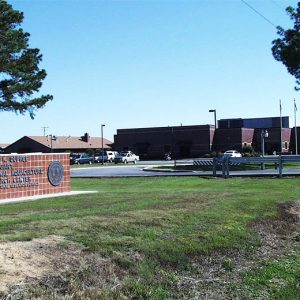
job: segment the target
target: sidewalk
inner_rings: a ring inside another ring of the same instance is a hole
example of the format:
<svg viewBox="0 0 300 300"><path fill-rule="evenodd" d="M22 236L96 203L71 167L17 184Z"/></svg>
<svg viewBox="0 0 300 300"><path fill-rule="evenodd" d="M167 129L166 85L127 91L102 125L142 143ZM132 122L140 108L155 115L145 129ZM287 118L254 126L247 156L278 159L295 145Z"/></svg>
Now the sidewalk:
<svg viewBox="0 0 300 300"><path fill-rule="evenodd" d="M8 204L13 203L19 203L23 202L34 201L42 199L52 198L65 196L69 196L85 194L97 193L97 191L72 191L70 192L58 193L54 194L50 194L33 196L17 198L6 199L0 200L0 205Z"/></svg>

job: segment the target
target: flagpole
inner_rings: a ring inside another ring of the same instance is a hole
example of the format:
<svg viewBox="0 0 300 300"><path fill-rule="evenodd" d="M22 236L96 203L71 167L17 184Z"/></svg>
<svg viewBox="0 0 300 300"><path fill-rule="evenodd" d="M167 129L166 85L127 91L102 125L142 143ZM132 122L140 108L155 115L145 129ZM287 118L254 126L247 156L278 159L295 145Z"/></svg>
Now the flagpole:
<svg viewBox="0 0 300 300"><path fill-rule="evenodd" d="M294 99L294 111L295 127L295 154L298 155L298 149L297 134L297 125L296 116L297 108L295 98Z"/></svg>
<svg viewBox="0 0 300 300"><path fill-rule="evenodd" d="M279 100L280 104L280 156L282 153L282 112L281 99Z"/></svg>

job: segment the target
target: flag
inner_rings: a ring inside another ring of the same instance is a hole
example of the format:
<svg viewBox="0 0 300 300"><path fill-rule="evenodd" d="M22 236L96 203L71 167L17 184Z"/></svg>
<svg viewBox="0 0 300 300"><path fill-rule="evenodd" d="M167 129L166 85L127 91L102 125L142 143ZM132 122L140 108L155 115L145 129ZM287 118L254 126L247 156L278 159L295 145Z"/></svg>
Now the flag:
<svg viewBox="0 0 300 300"><path fill-rule="evenodd" d="M295 99L294 100L294 105L295 113L297 111L297 107Z"/></svg>

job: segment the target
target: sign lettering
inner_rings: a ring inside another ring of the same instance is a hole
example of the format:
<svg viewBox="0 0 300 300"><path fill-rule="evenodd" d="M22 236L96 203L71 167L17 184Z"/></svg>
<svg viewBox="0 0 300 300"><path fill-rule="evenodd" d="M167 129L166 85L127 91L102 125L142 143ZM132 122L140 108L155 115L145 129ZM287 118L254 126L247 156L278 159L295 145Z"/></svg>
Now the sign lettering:
<svg viewBox="0 0 300 300"><path fill-rule="evenodd" d="M0 165L0 189L20 188L27 187L35 186L39 186L40 183L32 176L45 173L44 172L43 168L32 168L28 169L24 168L20 168L20 164L26 163L30 161L28 156L24 155L14 156L6 157L6 160L10 163ZM17 167L15 168L13 163L19 163Z"/></svg>

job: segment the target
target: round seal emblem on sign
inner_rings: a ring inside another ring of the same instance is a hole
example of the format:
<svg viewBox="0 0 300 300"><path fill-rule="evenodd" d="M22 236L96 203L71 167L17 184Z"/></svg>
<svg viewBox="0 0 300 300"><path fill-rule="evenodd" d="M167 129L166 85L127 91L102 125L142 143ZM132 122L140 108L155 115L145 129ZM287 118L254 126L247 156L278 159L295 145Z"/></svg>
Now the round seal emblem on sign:
<svg viewBox="0 0 300 300"><path fill-rule="evenodd" d="M50 183L54 186L58 186L62 181L64 173L64 169L60 161L54 161L49 165L48 172L48 178Z"/></svg>

